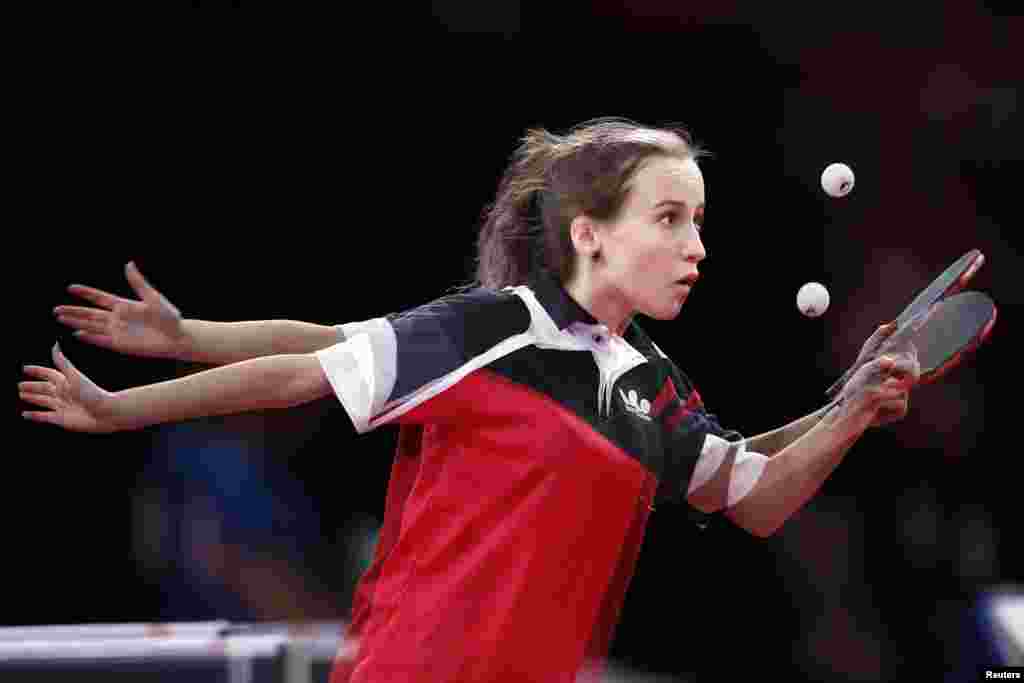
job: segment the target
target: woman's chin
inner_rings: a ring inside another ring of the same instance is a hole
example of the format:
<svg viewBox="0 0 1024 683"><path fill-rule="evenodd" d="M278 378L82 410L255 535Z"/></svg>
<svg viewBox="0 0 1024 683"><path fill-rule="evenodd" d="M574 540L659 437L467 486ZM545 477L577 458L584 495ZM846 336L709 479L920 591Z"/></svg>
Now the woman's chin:
<svg viewBox="0 0 1024 683"><path fill-rule="evenodd" d="M649 311L644 311L645 315L656 320L671 320L677 317L680 313L687 297L684 296L671 299L657 307L650 307Z"/></svg>

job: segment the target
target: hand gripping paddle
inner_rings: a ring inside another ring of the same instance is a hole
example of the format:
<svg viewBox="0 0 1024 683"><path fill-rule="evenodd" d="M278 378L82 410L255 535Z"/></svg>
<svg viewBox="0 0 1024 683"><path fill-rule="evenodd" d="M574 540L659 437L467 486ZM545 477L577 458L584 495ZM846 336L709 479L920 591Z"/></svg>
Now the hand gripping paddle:
<svg viewBox="0 0 1024 683"><path fill-rule="evenodd" d="M974 249L965 254L948 268L915 298L896 319L897 329L883 341L872 356L862 360L866 362L890 349L904 346L908 337L917 349L920 372L919 384L930 383L942 377L982 344L990 334L997 319L997 307L988 295L976 291L960 292L985 261L980 250ZM826 391L826 397L834 399L859 366L855 364Z"/></svg>

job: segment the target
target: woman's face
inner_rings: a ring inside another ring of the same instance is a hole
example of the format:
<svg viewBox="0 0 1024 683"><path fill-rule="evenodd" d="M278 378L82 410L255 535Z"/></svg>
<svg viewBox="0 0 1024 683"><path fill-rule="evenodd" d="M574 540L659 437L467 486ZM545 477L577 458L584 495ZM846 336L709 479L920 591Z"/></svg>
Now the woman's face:
<svg viewBox="0 0 1024 683"><path fill-rule="evenodd" d="M705 200L705 191L702 173L694 160L657 155L648 159L633 176L625 201L616 219L601 224L601 252L605 262L599 286L605 296L613 297L624 310L641 313L655 319L666 320L677 316L698 276L698 264L707 256L700 236Z"/></svg>

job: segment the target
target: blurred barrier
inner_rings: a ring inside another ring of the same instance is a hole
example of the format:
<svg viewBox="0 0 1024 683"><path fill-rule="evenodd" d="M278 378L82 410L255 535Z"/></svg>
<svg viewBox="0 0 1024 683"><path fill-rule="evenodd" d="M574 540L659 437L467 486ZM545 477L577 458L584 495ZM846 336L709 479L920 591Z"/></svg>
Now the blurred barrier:
<svg viewBox="0 0 1024 683"><path fill-rule="evenodd" d="M327 683L334 658L353 654L354 644L344 638L347 623L337 622L234 624L224 621L184 623L152 623L0 627L0 681L14 680L27 683L73 680L77 683L116 680L204 683ZM600 666L602 683L681 683L685 679L633 671L607 662ZM595 681L583 671L580 681Z"/></svg>
<svg viewBox="0 0 1024 683"><path fill-rule="evenodd" d="M220 621L175 623L134 623L110 624L0 627L0 648L3 643L18 641L48 641L52 642L93 639L107 640L132 638L195 637L208 637L217 636L225 632L231 626L227 620Z"/></svg>
<svg viewBox="0 0 1024 683"><path fill-rule="evenodd" d="M0 680L36 681L71 680L79 681L108 680L112 674L129 675L132 681L175 681L200 683L326 683L333 659L343 644L344 624L230 624L226 622L199 622L194 623L43 626L0 628Z"/></svg>

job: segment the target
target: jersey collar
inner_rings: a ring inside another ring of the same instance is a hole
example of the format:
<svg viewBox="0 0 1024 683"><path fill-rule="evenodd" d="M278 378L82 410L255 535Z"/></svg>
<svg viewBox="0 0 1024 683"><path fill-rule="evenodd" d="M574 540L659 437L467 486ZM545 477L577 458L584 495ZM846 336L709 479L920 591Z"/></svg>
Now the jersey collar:
<svg viewBox="0 0 1024 683"><path fill-rule="evenodd" d="M572 326L585 328L599 327L607 334L607 329L595 318L572 298L558 279L549 273L542 272L530 277L528 285L559 330L564 330ZM631 317L622 336L627 339L631 339L635 336L634 321Z"/></svg>
<svg viewBox="0 0 1024 683"><path fill-rule="evenodd" d="M587 325L595 326L600 324L592 315L571 298L557 278L547 273L540 273L531 278L529 285L534 292L538 300L559 329L563 330L575 323L581 322Z"/></svg>

